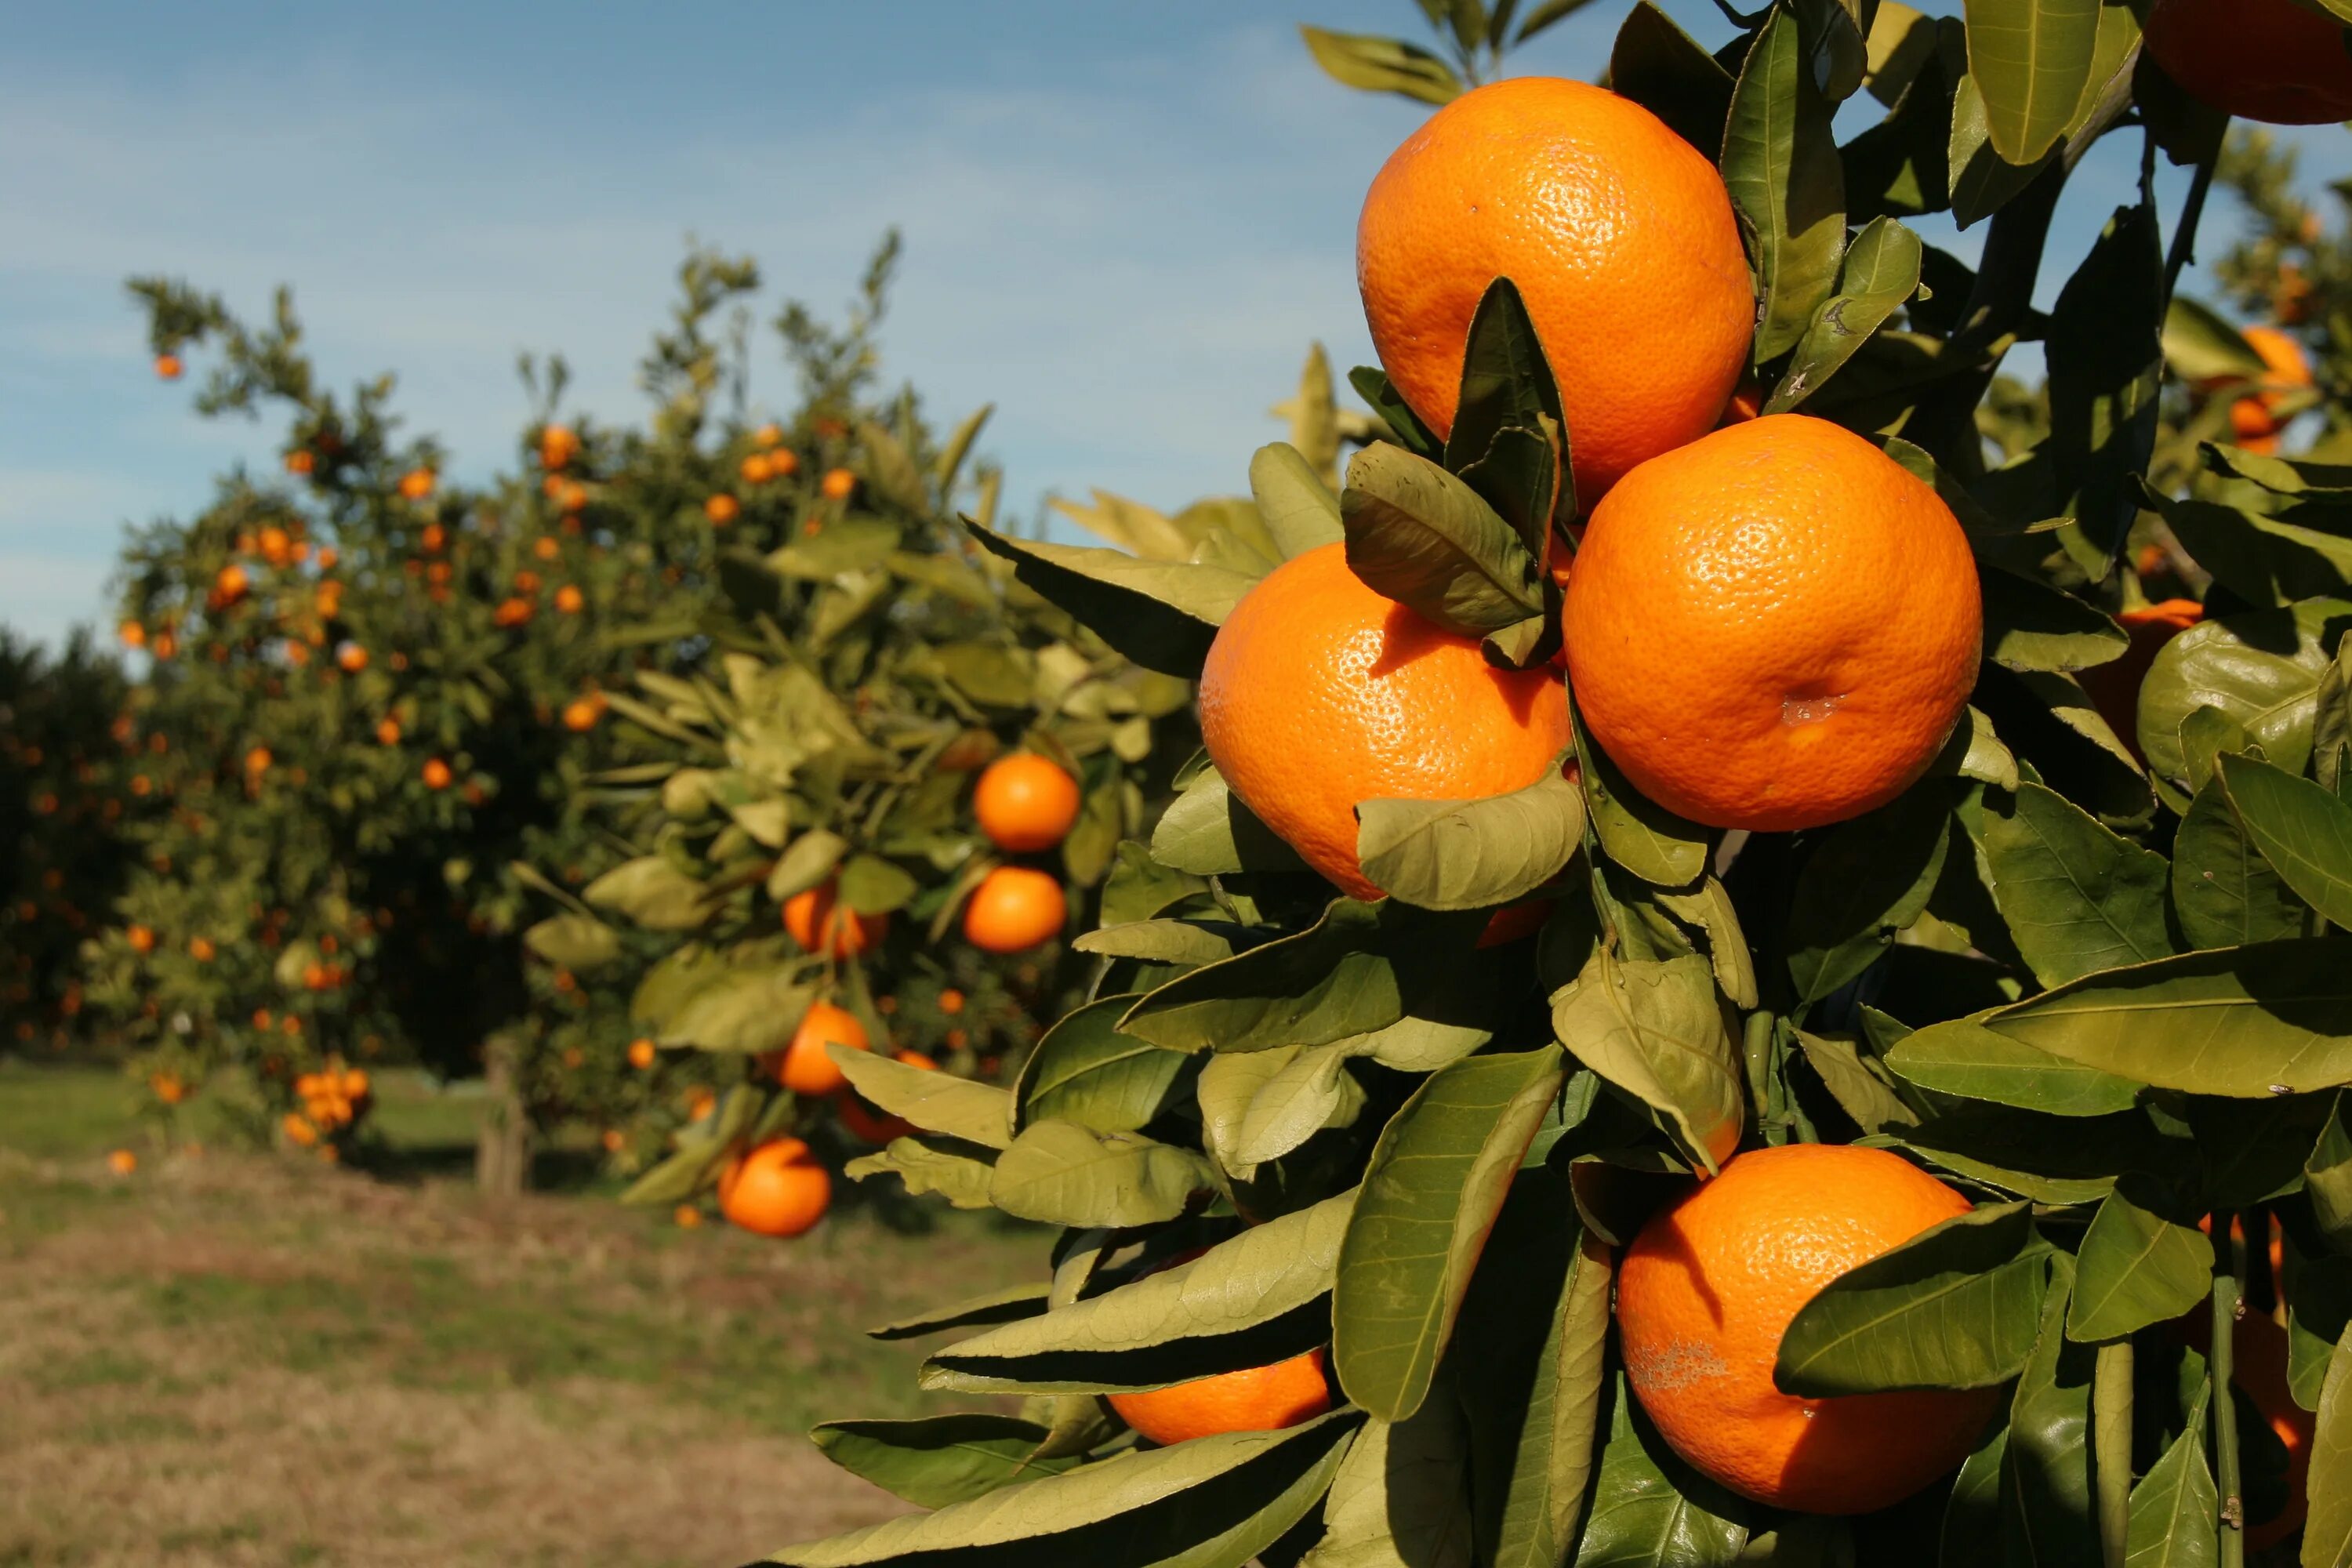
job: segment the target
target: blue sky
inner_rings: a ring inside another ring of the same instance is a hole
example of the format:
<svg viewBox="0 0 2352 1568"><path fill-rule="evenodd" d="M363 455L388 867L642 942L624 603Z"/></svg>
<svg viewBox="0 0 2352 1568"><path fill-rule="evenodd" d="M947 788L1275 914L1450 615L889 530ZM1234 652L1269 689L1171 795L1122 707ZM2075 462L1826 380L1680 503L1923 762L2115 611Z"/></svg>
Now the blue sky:
<svg viewBox="0 0 2352 1568"><path fill-rule="evenodd" d="M874 238L896 223L908 244L885 344L892 374L913 381L942 418L995 401L987 449L1005 464L1015 504L1100 486L1163 506L1242 488L1248 453L1279 429L1265 417L1317 339L1343 368L1370 357L1352 286L1353 218L1371 173L1424 110L1328 83L1297 44L1295 22L1420 36L1410 0L1160 5L1087 0L911 0L887 5L221 5L171 8L82 1L70 6L10 5L0 93L0 620L44 637L105 611L104 584L124 522L194 511L231 459L270 460L269 430L194 418L184 392L154 382L123 276L164 270L260 311L275 283L292 282L323 368L337 384L391 368L414 427L443 435L462 477L505 460L525 406L511 369L517 350L561 350L576 372L571 405L622 419L643 406L632 375L688 235L761 258L771 301L791 294L827 308L846 298ZM1595 75L1624 5L1612 0L1555 29L1515 59L1515 70ZM2129 199L2130 155L2118 147L2077 178L2098 191L2054 237L2045 293L2086 247L2111 202ZM1675 17L1711 44L1727 30L1709 0L1667 0ZM785 400L790 379L769 350L753 398ZM2352 148L2335 132L2313 174L2352 170Z"/></svg>

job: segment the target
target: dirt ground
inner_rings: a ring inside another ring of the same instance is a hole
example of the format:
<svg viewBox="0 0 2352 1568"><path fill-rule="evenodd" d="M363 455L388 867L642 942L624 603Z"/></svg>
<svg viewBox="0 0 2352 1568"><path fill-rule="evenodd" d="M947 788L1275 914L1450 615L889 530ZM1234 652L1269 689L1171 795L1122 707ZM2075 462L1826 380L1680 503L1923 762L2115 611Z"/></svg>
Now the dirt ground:
<svg viewBox="0 0 2352 1568"><path fill-rule="evenodd" d="M877 1344L858 1331L919 1307L1011 1283L1035 1261L1035 1241L953 1219L930 1237L907 1237L855 1216L788 1246L714 1228L682 1231L596 1196L488 1201L453 1183L402 1186L266 1156L152 1157L125 1179L93 1154L45 1159L0 1146L0 1568L80 1565L470 1564L724 1565L897 1511L896 1500L827 1464L802 1436L816 1418L929 1410L911 1384L923 1344Z"/></svg>

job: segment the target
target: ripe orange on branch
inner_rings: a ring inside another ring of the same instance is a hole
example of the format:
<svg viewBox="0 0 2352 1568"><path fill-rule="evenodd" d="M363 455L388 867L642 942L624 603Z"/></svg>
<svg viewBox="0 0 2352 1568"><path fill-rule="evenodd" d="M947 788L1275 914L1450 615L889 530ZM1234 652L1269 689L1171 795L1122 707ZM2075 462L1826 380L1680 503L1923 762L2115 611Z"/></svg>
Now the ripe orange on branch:
<svg viewBox="0 0 2352 1568"><path fill-rule="evenodd" d="M830 1043L862 1051L871 1048L868 1034L855 1015L835 1004L818 1001L807 1009L788 1045L772 1058L772 1069L779 1084L794 1093L811 1096L828 1095L842 1088L847 1080L825 1050Z"/></svg>
<svg viewBox="0 0 2352 1568"><path fill-rule="evenodd" d="M1061 843L1077 819L1081 804L1077 783L1061 767L1035 753L1020 753L999 759L982 773L973 797L974 815L984 834L1001 848L1016 853L1044 850Z"/></svg>
<svg viewBox="0 0 2352 1568"><path fill-rule="evenodd" d="M1668 809L1706 826L1782 831L1841 821L1889 802L1925 772L1960 718L1976 679L1981 639L1980 592L1968 538L1937 492L1864 438L1816 417L1780 414L1718 431L1637 468L1593 511L1565 593L1563 618L1570 686L1592 736L1642 792Z"/></svg>
<svg viewBox="0 0 2352 1568"><path fill-rule="evenodd" d="M1746 1152L1645 1226L1626 1253L1618 1279L1617 1318L1628 1382L1667 1444L1706 1477L1755 1501L1807 1512L1840 1514L1874 1510L1905 1498L1960 1462L2003 1397L2000 1389L1908 1392L1811 1398L1780 1392L1773 1376L1781 1335L1801 1309L1832 1279L1970 1209L1963 1195L1890 1152L1851 1145L1793 1144Z"/></svg>
<svg viewBox="0 0 2352 1568"><path fill-rule="evenodd" d="M2147 53L2190 95L2230 114L2278 124L2323 124L2352 118L2352 62L2340 25L2286 0L2156 0L2147 14L2144 39Z"/></svg>
<svg viewBox="0 0 2352 1568"><path fill-rule="evenodd" d="M1566 695L1554 671L1499 669L1486 660L1477 639L1446 631L1365 585L1347 564L1342 544L1318 547L1279 567L1250 590L1220 627L1203 667L1199 697L1203 744L1232 791L1316 869L1356 898L1381 897L1357 861L1356 805L1372 799L1474 799L1514 791L1533 783L1570 743Z"/></svg>
<svg viewBox="0 0 2352 1568"><path fill-rule="evenodd" d="M1359 224L1356 268L1373 344L1386 374L1412 411L1442 437L1452 427L1470 321L1490 283L1508 276L1520 290L1559 384L1570 430L1578 494L1589 504L1635 465L1714 427L1747 367L1755 316L1752 282L1733 206L1715 164L1643 107L1599 87L1552 78L1517 78L1481 87L1445 104L1396 150L1371 184Z"/></svg>
<svg viewBox="0 0 2352 1568"><path fill-rule="evenodd" d="M2287 419L2281 417L2281 407L2292 393L2312 387L2315 380L2311 365L2299 342L2276 327L2256 326L2246 329L2242 335L2266 365L2266 374L2260 378L2260 389L2237 398L2230 409L2232 433L2239 446L2263 456L2275 451Z"/></svg>
<svg viewBox="0 0 2352 1568"><path fill-rule="evenodd" d="M887 933L888 914L866 915L836 901L835 885L830 881L791 897L782 907L782 924L793 940L808 952L823 952L835 958L852 957L879 943Z"/></svg>
<svg viewBox="0 0 2352 1568"><path fill-rule="evenodd" d="M1323 1415L1331 1405L1319 1348L1267 1366L1224 1373L1157 1390L1106 1396L1116 1413L1139 1434L1162 1446L1222 1433L1279 1430Z"/></svg>
<svg viewBox="0 0 2352 1568"><path fill-rule="evenodd" d="M1045 872L1024 867L999 866L990 870L967 900L962 917L965 938L981 950L1002 954L1022 952L1058 937L1066 919L1066 899L1060 882Z"/></svg>
<svg viewBox="0 0 2352 1568"><path fill-rule="evenodd" d="M760 1145L731 1163L721 1176L719 1190L721 1212L730 1223L759 1235L785 1238L801 1235L816 1226L829 1207L831 1188L829 1173L814 1158L805 1143L795 1138L780 1138Z"/></svg>

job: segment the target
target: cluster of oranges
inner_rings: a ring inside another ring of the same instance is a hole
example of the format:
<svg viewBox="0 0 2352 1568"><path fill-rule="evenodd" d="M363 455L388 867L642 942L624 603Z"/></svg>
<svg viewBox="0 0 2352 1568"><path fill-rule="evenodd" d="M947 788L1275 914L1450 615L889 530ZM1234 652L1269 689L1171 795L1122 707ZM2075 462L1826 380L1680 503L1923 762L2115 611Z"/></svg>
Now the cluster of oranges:
<svg viewBox="0 0 2352 1568"><path fill-rule="evenodd" d="M753 489L795 478L803 469L800 456L784 443L785 436L782 427L771 422L755 429L751 438L754 450L745 455L737 465L737 474L744 487ZM826 501L845 502L856 493L858 480L855 471L845 467L835 467L823 473L818 479L818 492ZM715 527L730 526L741 516L743 501L734 492L716 491L704 498L703 510L707 520ZM812 517L803 521L803 531L817 532L820 520Z"/></svg>
<svg viewBox="0 0 2352 1568"><path fill-rule="evenodd" d="M302 1109L286 1113L280 1126L289 1142L299 1147L331 1147L331 1142L353 1125L373 1102L371 1082L364 1069L348 1068L331 1059L322 1069L297 1075L292 1087Z"/></svg>

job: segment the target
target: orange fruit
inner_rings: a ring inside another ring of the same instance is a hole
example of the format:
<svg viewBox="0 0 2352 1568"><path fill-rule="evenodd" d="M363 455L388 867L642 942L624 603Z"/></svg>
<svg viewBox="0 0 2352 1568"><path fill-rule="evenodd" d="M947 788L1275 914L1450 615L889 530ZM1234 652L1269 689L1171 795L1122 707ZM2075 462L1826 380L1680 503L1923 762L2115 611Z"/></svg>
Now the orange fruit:
<svg viewBox="0 0 2352 1568"><path fill-rule="evenodd" d="M127 942L134 952L142 955L152 952L156 944L155 932L146 925L134 923L127 928L125 934Z"/></svg>
<svg viewBox="0 0 2352 1568"><path fill-rule="evenodd" d="M127 647L135 649L143 647L147 640L146 630L142 624L134 620L126 620L121 624L119 630L120 641Z"/></svg>
<svg viewBox="0 0 2352 1568"><path fill-rule="evenodd" d="M801 1140L785 1136L762 1144L730 1163L721 1176L719 1190L721 1211L729 1222L755 1234L781 1237L799 1237L824 1217L830 1202L831 1178Z"/></svg>
<svg viewBox="0 0 2352 1568"><path fill-rule="evenodd" d="M580 440L575 433L565 426L551 424L542 428L539 449L543 468L552 471L562 468L576 456L580 448Z"/></svg>
<svg viewBox="0 0 2352 1568"><path fill-rule="evenodd" d="M939 1010L943 1014L951 1016L961 1014L967 1001L963 993L954 988L946 988L940 994L938 1000Z"/></svg>
<svg viewBox="0 0 2352 1568"><path fill-rule="evenodd" d="M780 449L769 453L770 475L778 479L792 478L799 472L800 460L795 453L789 449Z"/></svg>
<svg viewBox="0 0 2352 1568"><path fill-rule="evenodd" d="M562 711L562 721L566 728L576 732L584 731L593 727L602 710L592 698L582 698L570 701Z"/></svg>
<svg viewBox="0 0 2352 1568"><path fill-rule="evenodd" d="M1841 1514L1874 1510L1906 1497L1959 1463L2001 1400L2001 1390L1928 1391L1812 1398L1780 1393L1772 1379L1781 1335L1801 1308L1837 1276L1971 1208L1962 1194L1886 1151L1847 1145L1793 1144L1743 1153L1645 1225L1625 1254L1619 1274L1617 1312L1624 1365L1632 1389L1668 1445L1706 1477L1757 1502L1808 1512Z"/></svg>
<svg viewBox="0 0 2352 1568"><path fill-rule="evenodd" d="M877 1145L886 1144L899 1137L913 1135L918 1130L903 1119L889 1115L869 1102L845 1085L836 1097L836 1111L845 1129L862 1141ZM938 1070L938 1065L931 1058L912 1049L898 1049L892 1054L896 1061L923 1070Z"/></svg>
<svg viewBox="0 0 2352 1568"><path fill-rule="evenodd" d="M744 458L739 465L739 474L745 482L753 484L763 483L771 478L772 468L770 458L763 453L753 453Z"/></svg>
<svg viewBox="0 0 2352 1568"><path fill-rule="evenodd" d="M437 791L447 788L453 778L452 770L445 761L436 757L429 759L425 763L421 771L422 780L428 789Z"/></svg>
<svg viewBox="0 0 2352 1568"><path fill-rule="evenodd" d="M158 378L167 381L175 380L181 376L184 368L181 359L176 354L163 353L156 356L153 362L153 370Z"/></svg>
<svg viewBox="0 0 2352 1568"><path fill-rule="evenodd" d="M534 606L530 600L518 596L509 596L499 603L493 613L494 624L503 628L518 627L529 623L534 613Z"/></svg>
<svg viewBox="0 0 2352 1568"><path fill-rule="evenodd" d="M127 1149L116 1149L109 1153L108 1164L110 1171L119 1175L129 1175L136 1170L138 1161L134 1152Z"/></svg>
<svg viewBox="0 0 2352 1568"><path fill-rule="evenodd" d="M836 902L835 883L830 881L791 897L782 907L782 923L793 940L809 952L824 951L833 958L853 957L879 943L887 933L888 914L866 915Z"/></svg>
<svg viewBox="0 0 2352 1568"><path fill-rule="evenodd" d="M1347 565L1343 545L1333 542L1285 563L1251 589L1223 624L1205 661L1199 690L1200 726L1208 753L1233 791L1315 868L1354 897L1379 898L1358 862L1355 806L1372 798L1472 799L1506 793L1531 784L1570 742L1566 697L1556 671L1506 671L1486 662L1477 639L1448 632L1366 586Z"/></svg>
<svg viewBox="0 0 2352 1568"><path fill-rule="evenodd" d="M215 944L210 939L201 936L197 936L191 939L188 944L188 952L191 957L199 963L211 963L216 955Z"/></svg>
<svg viewBox="0 0 2352 1568"><path fill-rule="evenodd" d="M706 499L703 509L708 519L714 526L724 526L730 524L740 515L740 505L733 496L722 493L711 495Z"/></svg>
<svg viewBox="0 0 2352 1568"><path fill-rule="evenodd" d="M754 431L751 437L754 445L763 449L772 448L779 445L783 440L783 431L779 424L770 422L762 425Z"/></svg>
<svg viewBox="0 0 2352 1568"><path fill-rule="evenodd" d="M2314 377L2309 362L2298 340L2274 327L2256 326L2246 329L2242 335L2263 359L2268 373L2260 379L2263 390L2240 397L2231 407L2231 429L2238 444L2260 456L2274 452L2286 422L2278 412L2289 393L2313 386Z"/></svg>
<svg viewBox="0 0 2352 1568"><path fill-rule="evenodd" d="M398 482L398 491L401 496L411 500L420 500L431 495L436 486L436 477L433 470L419 467L404 474Z"/></svg>
<svg viewBox="0 0 2352 1568"><path fill-rule="evenodd" d="M234 563L222 566L215 576L213 598L221 605L233 605L242 599L250 588L250 576L242 565Z"/></svg>
<svg viewBox="0 0 2352 1568"><path fill-rule="evenodd" d="M2119 613L2116 618L2131 638L2126 651L2114 660L2082 670L2077 679L2107 724L2137 756L2142 755L2137 735L2137 715L2139 689L2158 652L2175 636L2203 619L2203 605L2191 599L2171 599Z"/></svg>
<svg viewBox="0 0 2352 1568"><path fill-rule="evenodd" d="M674 1223L681 1228L694 1228L701 1226L703 1217L700 1209L690 1204L679 1204L673 1211Z"/></svg>
<svg viewBox="0 0 2352 1568"><path fill-rule="evenodd" d="M299 477L311 475L315 466L315 457L309 449L297 449L285 454L284 466L289 472Z"/></svg>
<svg viewBox="0 0 2352 1568"><path fill-rule="evenodd" d="M1144 1393L1108 1394L1108 1401L1119 1416L1142 1436L1162 1446L1222 1433L1283 1429L1313 1418L1331 1408L1321 1349L1317 1349L1270 1365L1222 1373Z"/></svg>
<svg viewBox="0 0 2352 1568"><path fill-rule="evenodd" d="M2284 0L2156 0L2147 15L2144 37L2147 54L2189 93L2215 109L2249 119L2280 124L2323 124L2352 118L2352 55L2347 55L2340 26Z"/></svg>
<svg viewBox="0 0 2352 1568"><path fill-rule="evenodd" d="M554 604L560 613L570 615L580 613L584 605L584 596L578 586L567 584L559 587L554 596Z"/></svg>
<svg viewBox="0 0 2352 1568"><path fill-rule="evenodd" d="M355 674L362 671L367 668L370 657L364 647L355 643L346 643L338 650L337 662L340 668L346 672Z"/></svg>
<svg viewBox="0 0 2352 1568"><path fill-rule="evenodd" d="M631 1067L639 1070L651 1069L656 1058L656 1047L650 1038L639 1038L631 1042L627 1049L626 1059Z"/></svg>
<svg viewBox="0 0 2352 1568"><path fill-rule="evenodd" d="M835 468L825 472L820 482L820 492L826 500L845 500L854 493L856 486L856 476L845 468Z"/></svg>
<svg viewBox="0 0 2352 1568"><path fill-rule="evenodd" d="M375 731L375 737L382 745L389 746L396 744L402 737L402 731L397 720L387 716L380 721Z"/></svg>
<svg viewBox="0 0 2352 1568"><path fill-rule="evenodd" d="M1079 786L1067 772L1044 757L1034 753L1018 753L997 760L982 773L973 797L974 814L983 833L1001 848L1013 852L1043 851L1060 843L1076 820L1080 808Z"/></svg>
<svg viewBox="0 0 2352 1568"><path fill-rule="evenodd" d="M1435 112L1391 154L1370 185L1358 226L1357 272L1372 342L1382 366L1404 401L1441 437L1451 432L1471 317L1492 280L1508 276L1519 289L1562 393L1579 495L1589 504L1635 465L1713 428L1747 367L1756 310L1748 262L1729 195L1713 163L1642 106L1605 89L1571 80L1532 76L1498 81L1462 95Z"/></svg>
<svg viewBox="0 0 2352 1568"><path fill-rule="evenodd" d="M862 1051L870 1049L869 1037L855 1015L833 1003L819 1002L810 1005L787 1046L772 1058L776 1081L793 1093L814 1097L830 1094L845 1086L845 1077L825 1050L830 1043Z"/></svg>
<svg viewBox="0 0 2352 1568"><path fill-rule="evenodd" d="M1563 613L1570 689L1591 732L1641 792L1670 810L1707 826L1780 831L1843 820L1893 800L1927 768L1960 717L1975 681L1981 640L1980 591L1967 536L1937 492L1864 438L1819 418L1780 414L1717 431L1635 469L1593 511L1566 592Z"/></svg>
<svg viewBox="0 0 2352 1568"><path fill-rule="evenodd" d="M1066 900L1061 884L1048 873L1027 868L999 865L987 873L967 900L963 912L963 931L967 940L981 950L1000 953L1018 952L1051 940L1061 932L1066 915Z"/></svg>

